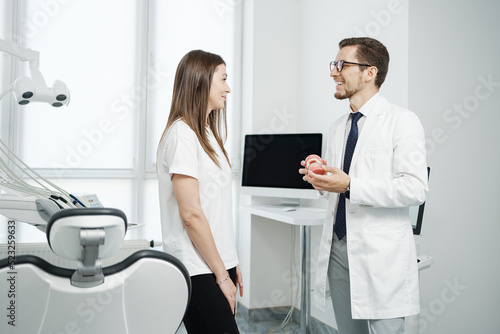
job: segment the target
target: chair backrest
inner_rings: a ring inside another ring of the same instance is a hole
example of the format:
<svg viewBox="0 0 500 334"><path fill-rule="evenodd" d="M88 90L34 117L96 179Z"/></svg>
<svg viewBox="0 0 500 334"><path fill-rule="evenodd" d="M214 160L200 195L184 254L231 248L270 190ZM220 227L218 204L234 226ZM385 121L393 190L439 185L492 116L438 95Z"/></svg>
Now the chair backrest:
<svg viewBox="0 0 500 334"><path fill-rule="evenodd" d="M46 234L49 245L54 253L66 259L78 261L78 265L71 279L71 284L82 287L88 287L102 284L104 280L101 259L108 257L116 253L122 244L127 229L125 213L117 209L105 208L74 208L58 211L51 216L47 225Z"/></svg>
<svg viewBox="0 0 500 334"><path fill-rule="evenodd" d="M62 209L52 215L47 225L47 238L52 251L63 258L79 261L75 269L68 269L55 266L38 257L30 255L14 256L0 260L0 289L8 298L0 297L0 308L7 311L7 319L0 323L0 333L97 333L118 333L122 334L143 333L175 333L180 325L190 299L191 283L187 269L175 257L159 251L149 250L137 251L119 263L102 268L101 258L111 256L121 247L126 231L126 216L121 210L105 208Z"/></svg>
<svg viewBox="0 0 500 334"><path fill-rule="evenodd" d="M99 258L105 258L111 256L120 248L127 230L127 220L125 215L121 210L110 208L73 208L59 211L52 214L47 224L46 233L48 242L54 253L64 258L72 260L77 260L81 258L82 254L82 242L81 230L102 230L105 235L105 242L99 246Z"/></svg>

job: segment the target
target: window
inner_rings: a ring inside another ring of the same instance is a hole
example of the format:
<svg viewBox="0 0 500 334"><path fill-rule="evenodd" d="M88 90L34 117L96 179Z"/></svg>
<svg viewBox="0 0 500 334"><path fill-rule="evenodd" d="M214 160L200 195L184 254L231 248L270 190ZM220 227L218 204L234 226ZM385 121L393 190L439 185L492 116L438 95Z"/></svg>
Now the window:
<svg viewBox="0 0 500 334"><path fill-rule="evenodd" d="M0 4L0 14L4 21L1 38L40 52L40 69L49 87L57 78L66 83L70 89L71 101L67 107L55 108L41 102L18 107L12 98L5 97L2 101L2 120L11 115L10 126L1 128L2 139L31 167L66 190L77 193L96 193L104 205L124 210L129 221L145 225L126 234L128 238L161 239L156 174L156 148L168 116L174 75L178 63L183 55L194 48L220 54L228 64L229 83L232 89L239 82L238 63L241 3L227 0L151 1L129 0L44 1L28 0L20 2L11 0ZM29 73L28 64L16 60L17 68L10 68L10 56L2 56L0 64L3 78L19 77ZM229 101L229 132L231 132L231 114L237 107ZM238 93L233 90L233 101L238 101ZM29 241L37 238L20 237L22 241ZM10 83L3 80L2 90Z"/></svg>
<svg viewBox="0 0 500 334"><path fill-rule="evenodd" d="M21 2L20 44L40 52L40 69L49 87L56 78L68 84L71 94L71 101L67 107L54 108L47 104L34 103L18 109L20 152L25 162L32 167L65 169L70 168L129 169L133 167L134 119L138 105L130 102L127 98L137 84L139 39L138 32L138 3L132 0L120 1L120 14L116 16L116 1L105 1L93 0L64 2L63 4L30 0Z"/></svg>
<svg viewBox="0 0 500 334"><path fill-rule="evenodd" d="M239 64L237 58L240 40L237 27L239 4L235 1L222 0L210 1L168 1L156 0L151 2L150 47L151 71L155 72L150 89L150 102L147 127L148 140L147 151L147 171L155 171L156 149L166 124L170 108L173 80L177 66L181 58L188 52L195 49L199 49L221 55L226 62L228 75L228 83L233 90L228 100L228 115L230 124L232 114L236 109L233 102L238 94L233 89L239 75L237 68ZM230 145L226 148L230 150Z"/></svg>

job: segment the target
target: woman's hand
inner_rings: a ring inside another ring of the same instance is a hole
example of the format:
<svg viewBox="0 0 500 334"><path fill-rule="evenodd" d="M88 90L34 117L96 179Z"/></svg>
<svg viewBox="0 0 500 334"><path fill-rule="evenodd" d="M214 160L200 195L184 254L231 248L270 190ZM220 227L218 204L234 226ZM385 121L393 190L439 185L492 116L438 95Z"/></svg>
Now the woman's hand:
<svg viewBox="0 0 500 334"><path fill-rule="evenodd" d="M227 300L230 306L231 310L234 315L235 312L236 298L237 288L233 283L233 281L229 278L225 279L225 278L221 281L217 281L219 287L223 293Z"/></svg>
<svg viewBox="0 0 500 334"><path fill-rule="evenodd" d="M218 282L222 282L218 285L226 298L227 299L233 313L235 313L236 295L239 288L240 293L240 297L243 297L243 280L241 270L238 264L236 270L236 287L230 278L227 277L222 279L224 281L216 281Z"/></svg>
<svg viewBox="0 0 500 334"><path fill-rule="evenodd" d="M236 271L236 280L237 286L239 289L240 293L240 297L243 297L243 279L240 267L237 264Z"/></svg>

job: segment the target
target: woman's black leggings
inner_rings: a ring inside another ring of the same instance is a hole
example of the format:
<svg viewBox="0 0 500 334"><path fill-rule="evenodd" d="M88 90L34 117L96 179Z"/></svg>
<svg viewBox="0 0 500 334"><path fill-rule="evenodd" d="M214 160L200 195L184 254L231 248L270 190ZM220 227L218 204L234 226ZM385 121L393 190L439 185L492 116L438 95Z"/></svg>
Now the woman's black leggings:
<svg viewBox="0 0 500 334"><path fill-rule="evenodd" d="M203 333L210 334L239 334L235 319L228 302L217 283L214 274L202 274L202 275L191 276L192 288L190 303L183 320L186 329L189 334L199 334ZM236 285L236 267L228 270L231 279Z"/></svg>

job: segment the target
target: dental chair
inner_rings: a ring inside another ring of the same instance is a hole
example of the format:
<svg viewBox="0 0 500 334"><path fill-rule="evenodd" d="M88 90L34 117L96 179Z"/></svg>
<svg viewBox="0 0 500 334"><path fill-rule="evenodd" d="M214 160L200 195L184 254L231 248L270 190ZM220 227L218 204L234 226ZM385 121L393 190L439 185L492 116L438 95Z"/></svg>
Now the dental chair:
<svg viewBox="0 0 500 334"><path fill-rule="evenodd" d="M54 253L66 259L79 260L76 268L68 269L55 266L36 256L26 255L15 257L14 248L7 258L0 260L0 307L2 314L0 325L0 333L80 334L116 333L120 334L145 333L175 333L180 325L190 299L191 283L187 270L176 258L163 252L151 250L139 250L121 262L102 269L101 259L112 255L120 248L127 229L125 214L119 210L107 208L75 208L62 210L53 214L48 223L46 232L49 245Z"/></svg>

